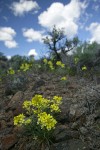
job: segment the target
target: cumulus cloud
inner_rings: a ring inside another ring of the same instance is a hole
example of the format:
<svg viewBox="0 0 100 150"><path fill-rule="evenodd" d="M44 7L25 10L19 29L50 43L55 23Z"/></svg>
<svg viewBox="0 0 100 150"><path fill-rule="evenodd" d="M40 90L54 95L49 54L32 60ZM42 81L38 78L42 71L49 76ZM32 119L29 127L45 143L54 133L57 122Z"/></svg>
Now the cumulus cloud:
<svg viewBox="0 0 100 150"><path fill-rule="evenodd" d="M28 42L37 41L42 42L42 32L40 31L35 31L35 30L31 28L29 29L23 29L23 36L26 37Z"/></svg>
<svg viewBox="0 0 100 150"><path fill-rule="evenodd" d="M16 34L16 32L14 31L15 30L10 27L0 27L0 41L4 42L4 45L9 48L14 48L18 46L16 45L18 45L14 39L14 38Z"/></svg>
<svg viewBox="0 0 100 150"><path fill-rule="evenodd" d="M11 58L11 56L9 55L7 56L6 56L9 61Z"/></svg>
<svg viewBox="0 0 100 150"><path fill-rule="evenodd" d="M16 41L12 40L13 41L5 41L5 46L9 48L15 48L17 45Z"/></svg>
<svg viewBox="0 0 100 150"><path fill-rule="evenodd" d="M35 49L31 49L28 53L28 56L38 56L38 55Z"/></svg>
<svg viewBox="0 0 100 150"><path fill-rule="evenodd" d="M82 13L83 13L87 6L86 2L85 1L81 2L78 0L71 0L71 2L69 4L65 5L59 2L56 2L51 5L47 10L41 13L38 17L39 24L42 26L50 29L55 25L59 28L65 28L65 32L67 36L75 36L73 35L77 34L78 28L78 22Z"/></svg>
<svg viewBox="0 0 100 150"><path fill-rule="evenodd" d="M39 6L36 1L28 0L21 0L18 2L13 2L10 8L13 12L15 16L21 16L25 14L26 13L30 12L31 11L35 11L39 9Z"/></svg>
<svg viewBox="0 0 100 150"><path fill-rule="evenodd" d="M92 22L94 23L91 23L89 27L86 28L87 31L90 31L91 37L90 41L93 42L95 41L100 44L100 23L96 22Z"/></svg>

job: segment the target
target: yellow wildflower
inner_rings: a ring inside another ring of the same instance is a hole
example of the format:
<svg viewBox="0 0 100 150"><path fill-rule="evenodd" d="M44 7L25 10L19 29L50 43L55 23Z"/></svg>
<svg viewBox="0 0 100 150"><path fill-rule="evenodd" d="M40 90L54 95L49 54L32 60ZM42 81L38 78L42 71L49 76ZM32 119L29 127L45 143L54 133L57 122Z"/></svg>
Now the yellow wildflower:
<svg viewBox="0 0 100 150"><path fill-rule="evenodd" d="M48 107L48 105L50 101L50 100L43 98L43 96L41 95L35 95L32 99L32 105L38 108L44 108Z"/></svg>
<svg viewBox="0 0 100 150"><path fill-rule="evenodd" d="M61 66L62 62L61 61L57 61L56 64L56 65Z"/></svg>
<svg viewBox="0 0 100 150"><path fill-rule="evenodd" d="M53 65L52 61L48 61L48 65Z"/></svg>
<svg viewBox="0 0 100 150"><path fill-rule="evenodd" d="M26 125L31 123L32 121L30 118L26 120L25 120L24 124Z"/></svg>
<svg viewBox="0 0 100 150"><path fill-rule="evenodd" d="M51 108L51 112L55 111L56 112L60 112L59 106L57 104L53 104L49 107Z"/></svg>
<svg viewBox="0 0 100 150"><path fill-rule="evenodd" d="M60 79L62 80L67 80L67 78L65 76Z"/></svg>
<svg viewBox="0 0 100 150"><path fill-rule="evenodd" d="M24 71L24 72L30 69L30 64L24 63L26 64L22 64L20 67L20 70Z"/></svg>
<svg viewBox="0 0 100 150"><path fill-rule="evenodd" d="M24 114L19 114L19 115L14 117L14 125L19 125L20 126L24 123L25 119L25 118Z"/></svg>
<svg viewBox="0 0 100 150"><path fill-rule="evenodd" d="M53 100L60 101L62 100L62 97L58 96L54 96L53 99Z"/></svg>
<svg viewBox="0 0 100 150"><path fill-rule="evenodd" d="M65 64L62 63L61 66L63 69L65 66Z"/></svg>
<svg viewBox="0 0 100 150"><path fill-rule="evenodd" d="M58 61L57 60L56 65L61 67L64 68L65 67L65 63L64 65L61 61Z"/></svg>
<svg viewBox="0 0 100 150"><path fill-rule="evenodd" d="M76 58L75 56L74 61L76 65L79 61L79 58L77 57Z"/></svg>
<svg viewBox="0 0 100 150"><path fill-rule="evenodd" d="M26 110L30 111L30 106L32 105L31 101L24 101L23 106L23 108L27 109Z"/></svg>
<svg viewBox="0 0 100 150"><path fill-rule="evenodd" d="M55 126L57 122L53 117L54 116L50 116L52 115L45 113L47 112L42 112L44 113L40 113L38 116L38 120L37 124L40 124L42 129L45 127L48 131L54 128L55 128Z"/></svg>
<svg viewBox="0 0 100 150"><path fill-rule="evenodd" d="M15 74L15 71L11 68L9 68L8 73L8 74L12 74L11 75Z"/></svg>
<svg viewBox="0 0 100 150"><path fill-rule="evenodd" d="M85 64L82 68L82 70L87 70L87 66L86 68Z"/></svg>
<svg viewBox="0 0 100 150"><path fill-rule="evenodd" d="M51 70L54 70L54 67L51 65L49 66Z"/></svg>
<svg viewBox="0 0 100 150"><path fill-rule="evenodd" d="M46 65L48 63L47 59L43 59L43 61Z"/></svg>

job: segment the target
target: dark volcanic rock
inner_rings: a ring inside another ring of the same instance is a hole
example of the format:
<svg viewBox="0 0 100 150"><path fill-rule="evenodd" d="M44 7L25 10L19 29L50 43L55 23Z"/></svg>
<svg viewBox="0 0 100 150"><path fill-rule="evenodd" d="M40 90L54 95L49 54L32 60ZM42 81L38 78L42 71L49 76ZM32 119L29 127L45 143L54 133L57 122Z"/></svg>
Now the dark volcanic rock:
<svg viewBox="0 0 100 150"><path fill-rule="evenodd" d="M0 146L1 150L34 150L34 140L30 139L30 137L25 140L25 137L21 137L21 135L18 140L16 137L20 132L20 128L14 127L13 122L13 117L25 111L22 108L22 104L25 100L29 100L36 94L43 94L44 97L52 99L51 98L55 95L62 96L63 100L61 107L61 111L62 112L57 115L57 119L58 123L53 134L54 136L54 144L51 145L51 150L100 150L100 85L95 85L94 82L91 82L84 79L78 79L78 80L74 77L70 78L69 76L70 85L62 84L60 81L60 75L59 77L55 75L54 76L50 74L40 74L35 76L33 76L30 83L29 82L29 87L26 91L22 92L23 91L18 91L13 97L9 97L9 101L6 99L7 103L3 102L2 102L5 97L0 91L1 98L0 96L0 102L2 110L0 113ZM48 147L44 148L43 146L41 150L48 150Z"/></svg>

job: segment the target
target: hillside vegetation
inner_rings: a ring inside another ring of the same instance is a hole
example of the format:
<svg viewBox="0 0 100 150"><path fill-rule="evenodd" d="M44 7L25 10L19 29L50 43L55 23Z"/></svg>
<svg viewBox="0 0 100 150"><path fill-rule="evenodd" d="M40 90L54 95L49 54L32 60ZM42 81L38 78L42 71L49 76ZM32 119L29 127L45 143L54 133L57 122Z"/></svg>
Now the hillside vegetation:
<svg viewBox="0 0 100 150"><path fill-rule="evenodd" d="M0 139L1 141L0 146L1 150L67 150L100 150L100 45L95 42L91 43L85 42L80 42L77 36L70 40L68 40L64 34L63 29L58 29L54 26L53 30L47 34L49 35L43 39L44 43L49 49L49 57L43 57L37 60L34 59L34 55L29 57L16 55L8 60L4 54L0 53Z"/></svg>

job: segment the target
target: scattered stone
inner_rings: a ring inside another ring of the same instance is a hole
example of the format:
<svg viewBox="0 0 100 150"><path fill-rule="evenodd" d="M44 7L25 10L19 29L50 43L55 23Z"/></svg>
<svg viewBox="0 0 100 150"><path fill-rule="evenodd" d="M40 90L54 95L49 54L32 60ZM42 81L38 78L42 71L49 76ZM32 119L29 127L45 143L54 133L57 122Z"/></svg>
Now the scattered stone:
<svg viewBox="0 0 100 150"><path fill-rule="evenodd" d="M82 134L85 135L89 132L88 131L85 127L80 127L79 129Z"/></svg>
<svg viewBox="0 0 100 150"><path fill-rule="evenodd" d="M5 136L1 139L2 147L1 145L1 150L7 150L12 147L13 147L16 142L17 142L17 138L16 138L15 134L12 134Z"/></svg>
<svg viewBox="0 0 100 150"><path fill-rule="evenodd" d="M17 108L19 104L22 103L23 97L23 92L22 91L18 91L12 98L9 104L8 103L8 107L10 107L12 109L16 109L16 106Z"/></svg>
<svg viewBox="0 0 100 150"><path fill-rule="evenodd" d="M33 87L32 90L35 90L40 87L44 85L45 85L45 81L41 79L39 79L39 80L35 82Z"/></svg>
<svg viewBox="0 0 100 150"><path fill-rule="evenodd" d="M0 123L0 131L6 128L6 124L5 120L1 120Z"/></svg>
<svg viewBox="0 0 100 150"><path fill-rule="evenodd" d="M54 143L51 147L51 150L90 150L88 149L95 150L99 150L100 148L100 85L95 85L94 83L84 79L75 79L75 77L69 78L70 82L70 84L66 86L63 87L59 81L61 77L57 77L50 74L39 74L37 75L32 76L31 82L28 89L26 91L22 92L23 91L19 91L13 96L9 96L6 98L1 92L0 105L1 103L0 109L1 107L0 118L0 149L2 150L6 150L10 149L15 150L22 150L26 149L33 150L34 148L34 142L28 139L27 141L23 140L26 138L21 138L21 136L20 135L18 140L15 136L19 133L21 133L21 129L18 128L13 125L13 117L19 114L20 113L24 112L22 108L22 104L24 100L29 100L36 94L43 94L44 97L50 98L54 96L55 95L62 96L63 98L63 102L61 106L61 113L59 113L57 117L57 120L58 124L56 129L55 127L54 136L55 138ZM44 150L48 149L48 147L46 147ZM2 100L5 99L4 103ZM8 99L9 101L6 100ZM88 142L88 147L87 145Z"/></svg>
<svg viewBox="0 0 100 150"><path fill-rule="evenodd" d="M88 149L87 149L87 145L84 143L79 139L70 139L72 140L68 140L54 144L55 148L54 150L90 150Z"/></svg>
<svg viewBox="0 0 100 150"><path fill-rule="evenodd" d="M79 138L79 134L78 131L74 131L73 129L73 131L69 129L68 130L66 129L62 131L61 131L57 134L55 136L55 140L56 142L60 142L66 140L73 139L74 138L78 139Z"/></svg>

